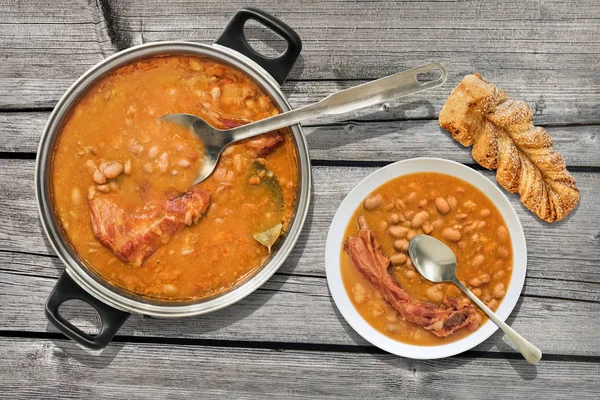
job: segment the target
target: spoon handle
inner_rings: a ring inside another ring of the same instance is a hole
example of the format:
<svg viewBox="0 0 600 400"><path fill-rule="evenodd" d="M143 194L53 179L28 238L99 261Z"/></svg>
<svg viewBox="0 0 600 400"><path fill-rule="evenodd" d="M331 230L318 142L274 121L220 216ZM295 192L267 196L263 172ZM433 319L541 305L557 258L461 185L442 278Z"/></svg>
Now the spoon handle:
<svg viewBox="0 0 600 400"><path fill-rule="evenodd" d="M506 335L513 343L529 363L536 364L542 359L542 353L538 348L528 341L515 331L503 321L490 309L465 286L460 281L456 280L454 283L474 302L485 312L488 316Z"/></svg>
<svg viewBox="0 0 600 400"><path fill-rule="evenodd" d="M272 117L229 130L235 141L249 138L260 134L290 126L309 119L314 119L324 115L334 115L346 113L396 99L400 97L419 92L442 85L446 81L447 75L446 71L442 64L434 62L423 66L389 76L334 93L316 103L294 110L276 115ZM438 69L441 74L439 78L429 81L420 82L417 78L419 74Z"/></svg>

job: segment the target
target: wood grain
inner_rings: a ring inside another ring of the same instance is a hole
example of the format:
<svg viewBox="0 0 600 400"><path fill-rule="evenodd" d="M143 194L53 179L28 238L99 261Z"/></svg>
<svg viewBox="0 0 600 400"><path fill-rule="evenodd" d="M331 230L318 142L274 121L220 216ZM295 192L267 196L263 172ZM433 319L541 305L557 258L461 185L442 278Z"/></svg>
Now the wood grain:
<svg viewBox="0 0 600 400"><path fill-rule="evenodd" d="M330 221L340 201L355 184L375 169L360 167L313 167L314 185L313 205L303 232L292 254L277 274L257 292L238 304L220 312L196 318L168 321L144 320L138 317L130 319L121 334L148 337L185 337L235 340L280 341L296 343L365 344L343 321L333 306L324 280L324 245ZM549 225L541 222L522 208L517 207L528 241L529 260L527 280L521 305L513 316L515 329L544 347L544 351L559 354L598 354L600 347L594 332L596 316L600 311L599 281L596 266L600 258L598 242L597 198L586 194L598 185L599 174L576 173L577 178L584 194L582 203L574 215L558 225ZM5 296L0 311L4 315L2 330L39 332L48 329L42 306L63 267L53 252L40 229L33 194L33 160L0 160L0 220L5 221L0 228L1 293ZM494 351L499 337L482 345L481 350ZM77 310L72 313L91 320L91 314ZM566 241L565 246L555 246L556 241ZM518 207L518 199L511 199Z"/></svg>
<svg viewBox="0 0 600 400"><path fill-rule="evenodd" d="M435 60L444 62L449 72L449 82L443 87L380 108L344 117L348 119L385 119L432 118L437 114L450 91L465 74L478 71L512 96L529 102L535 111L538 124L600 124L600 83L594 66L600 54L600 37L594 21L600 16L600 6L588 0L578 6L561 2L530 4L520 7L517 17L512 6L500 6L494 1L481 2L476 8L469 3L436 1L417 3L410 2L374 4L360 1L344 6L341 19L339 3L314 1L307 4L287 4L284 8L262 1L255 4L279 16L299 32L304 42L303 55L284 89L295 107L313 102L336 90ZM180 39L211 43L237 8L245 3L170 2L167 14L161 0L149 1L103 2L56 5L25 2L23 12L16 12L10 7L0 8L6 22L0 25L0 51L7 56L0 66L0 109L18 109L52 107L71 83L88 68L118 50L143 42ZM249 32L258 48L281 48L270 33L256 27ZM306 9L319 9L307 19ZM567 9L571 19L566 24L563 18Z"/></svg>
<svg viewBox="0 0 600 400"><path fill-rule="evenodd" d="M117 334L125 340L135 337L144 340L173 338L194 340L229 341L360 346L371 346L350 327L339 313L331 298L324 277L285 275L280 273L275 275L257 291L236 304L219 311L196 317L173 319L149 319L133 314ZM506 322L547 354L600 356L600 340L595 332L600 312L600 303L523 296ZM52 275L58 274L63 268L54 258L50 263L46 259L14 256L13 262L0 270L0 289L2 294L0 330L21 334L59 331L47 321L44 312L44 304L57 279L27 274L24 266L30 264L45 266ZM98 318L93 309L81 303L73 304L66 303L60 312L87 332L97 332ZM504 344L502 332L497 332L474 350L489 353L515 353L514 349ZM534 285L537 281L528 281L527 286Z"/></svg>
<svg viewBox="0 0 600 400"><path fill-rule="evenodd" d="M464 163L474 163L469 151L456 143L446 131L440 128L436 120L409 120L407 121L381 121L365 122L355 121L346 123L327 125L305 125L303 130L307 137L310 154L313 161L329 161L392 162L403 158L420 157L441 157ZM570 167L600 167L600 140L598 136L600 125L549 127L548 131L553 138L555 149L561 153ZM34 112L0 112L0 132L3 132L3 139L0 143L0 152L33 153L37 151L38 142L50 113L33 111Z"/></svg>
<svg viewBox="0 0 600 400"><path fill-rule="evenodd" d="M535 367L517 359L456 357L429 361L412 360L385 354L371 354L273 349L228 348L159 344L115 343L103 351L101 357L90 356L88 352L62 340L0 339L0 354L6 362L0 385L0 389L17 397L33 397L49 399L84 398L232 398L396 398L400 395L412 398L437 398L452 399L505 398L508 393L516 398L597 398L598 381L592 378L600 372L600 365L592 362L552 360Z"/></svg>
<svg viewBox="0 0 600 400"><path fill-rule="evenodd" d="M580 283L600 283L599 275L596 266L600 258L600 216L597 211L600 207L600 199L594 193L600 185L600 174L583 172L574 174L582 193L581 203L573 214L560 223L550 224L541 221L522 206L517 196L508 195L523 225L527 242L529 255L528 276L561 282L550 296L561 297L570 296L568 288L571 284L579 287ZM54 254L46 240L39 223L33 186L34 160L0 160L0 218L4 223L0 225L0 250L4 251L34 253L47 255ZM376 170L370 167L313 167L314 186L312 204L305 227L293 254L293 272L300 274L323 274L323 258L325 241L329 225L338 206L347 193L362 179ZM585 293L585 298L599 299L598 294ZM493 179L491 172L485 171L485 175ZM573 293L581 291L574 289Z"/></svg>

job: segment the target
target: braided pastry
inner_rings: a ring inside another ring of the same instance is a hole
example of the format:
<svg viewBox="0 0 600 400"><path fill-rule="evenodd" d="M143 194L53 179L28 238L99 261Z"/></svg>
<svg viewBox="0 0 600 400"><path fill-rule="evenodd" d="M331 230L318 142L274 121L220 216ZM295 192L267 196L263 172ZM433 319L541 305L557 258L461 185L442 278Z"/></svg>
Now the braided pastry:
<svg viewBox="0 0 600 400"><path fill-rule="evenodd" d="M522 203L539 217L548 222L554 222L563 219L578 203L580 195L574 179L568 171L561 155L553 150L551 137L544 129L533 125L533 114L528 104L523 101L509 99L500 89L482 79L479 74L467 75L453 91L440 113L439 120L440 126L449 131L455 139L464 146L472 146L472 156L479 164L488 169L497 169L496 179L508 192L520 194Z"/></svg>

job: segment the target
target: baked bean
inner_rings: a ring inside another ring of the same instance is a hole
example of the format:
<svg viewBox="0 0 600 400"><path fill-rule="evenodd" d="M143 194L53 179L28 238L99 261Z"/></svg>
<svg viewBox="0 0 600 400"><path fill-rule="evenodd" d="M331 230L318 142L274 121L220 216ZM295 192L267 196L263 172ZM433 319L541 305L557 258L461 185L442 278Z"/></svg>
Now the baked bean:
<svg viewBox="0 0 600 400"><path fill-rule="evenodd" d="M477 278L473 278L468 281L468 283L473 287L479 287L481 285L481 281Z"/></svg>
<svg viewBox="0 0 600 400"><path fill-rule="evenodd" d="M415 214L415 212L411 210L404 212L404 215L407 221L408 220L412 220L412 219Z"/></svg>
<svg viewBox="0 0 600 400"><path fill-rule="evenodd" d="M402 210L405 209L405 203L400 199L396 199L395 201L395 205L398 210Z"/></svg>
<svg viewBox="0 0 600 400"><path fill-rule="evenodd" d="M427 297L433 302L441 302L444 296L444 295L437 284L433 286L429 287L426 292L427 293Z"/></svg>
<svg viewBox="0 0 600 400"><path fill-rule="evenodd" d="M155 158L158 154L159 153L159 149L157 146L153 146L148 152L148 157L151 159Z"/></svg>
<svg viewBox="0 0 600 400"><path fill-rule="evenodd" d="M396 213L393 214L389 216L387 220L388 224L393 225L398 224L400 221L399 215Z"/></svg>
<svg viewBox="0 0 600 400"><path fill-rule="evenodd" d="M477 224L477 229L480 230L484 229L487 224L486 221L479 221Z"/></svg>
<svg viewBox="0 0 600 400"><path fill-rule="evenodd" d="M387 229L388 227L388 223L385 221L381 221L381 225L380 226L382 231L388 230Z"/></svg>
<svg viewBox="0 0 600 400"><path fill-rule="evenodd" d="M409 256L406 261L406 267L409 268L414 268L412 261Z"/></svg>
<svg viewBox="0 0 600 400"><path fill-rule="evenodd" d="M467 247L467 242L463 240L462 240L458 242L457 245L460 249L463 249Z"/></svg>
<svg viewBox="0 0 600 400"><path fill-rule="evenodd" d="M96 169L93 174L92 178L94 182L95 183L99 185L105 184L107 180L105 175L98 169Z"/></svg>
<svg viewBox="0 0 600 400"><path fill-rule="evenodd" d="M481 217L487 218L486 217L490 216L491 212L490 210L486 208L487 209L483 209L480 213Z"/></svg>
<svg viewBox="0 0 600 400"><path fill-rule="evenodd" d="M483 283L489 283L491 281L491 277L489 273L484 273L479 276L479 280Z"/></svg>
<svg viewBox="0 0 600 400"><path fill-rule="evenodd" d="M73 188L71 194L71 200L74 205L78 205L82 204L82 196L81 191L77 188Z"/></svg>
<svg viewBox="0 0 600 400"><path fill-rule="evenodd" d="M108 185L104 184L105 185L99 185L97 186L97 190L103 193L109 193L110 191L110 187Z"/></svg>
<svg viewBox="0 0 600 400"><path fill-rule="evenodd" d="M180 159L177 163L177 165L183 168L189 168L191 165L190 161L186 159Z"/></svg>
<svg viewBox="0 0 600 400"><path fill-rule="evenodd" d="M432 227L435 229L441 228L444 224L443 220L439 219L436 220L432 222Z"/></svg>
<svg viewBox="0 0 600 400"><path fill-rule="evenodd" d="M124 172L126 175L130 175L132 171L132 163L130 159L128 159L124 165Z"/></svg>
<svg viewBox="0 0 600 400"><path fill-rule="evenodd" d="M404 273L407 278L412 279L416 278L417 277L417 273L413 270L406 270ZM408 261L410 261L409 259Z"/></svg>
<svg viewBox="0 0 600 400"><path fill-rule="evenodd" d="M416 192L412 192L408 195L407 200L412 202L413 201L416 199Z"/></svg>
<svg viewBox="0 0 600 400"><path fill-rule="evenodd" d="M394 324L393 323L389 324L386 324L385 329L387 332L392 333L397 333L402 331L402 326L398 324Z"/></svg>
<svg viewBox="0 0 600 400"><path fill-rule="evenodd" d="M499 257L500 257L503 259L507 259L509 255L509 252L506 247L502 246L499 246L497 252Z"/></svg>
<svg viewBox="0 0 600 400"><path fill-rule="evenodd" d="M468 200L463 203L463 207L470 211L471 213L477 206L478 205L473 202L474 201Z"/></svg>
<svg viewBox="0 0 600 400"><path fill-rule="evenodd" d="M152 173L153 172L153 168L151 163L148 162L144 164L143 168L144 172L148 173Z"/></svg>
<svg viewBox="0 0 600 400"><path fill-rule="evenodd" d="M409 231L410 230L406 227L402 226L392 226L388 228L388 234L393 237L396 238L404 238Z"/></svg>
<svg viewBox="0 0 600 400"><path fill-rule="evenodd" d="M455 217L459 220L465 220L468 216L467 214L463 213L459 214Z"/></svg>
<svg viewBox="0 0 600 400"><path fill-rule="evenodd" d="M497 229L497 236L500 243L504 243L508 241L509 236L508 231L504 226L500 225Z"/></svg>
<svg viewBox="0 0 600 400"><path fill-rule="evenodd" d="M485 258L482 254L478 254L474 256L471 263L473 267L478 267L482 265L485 259Z"/></svg>
<svg viewBox="0 0 600 400"><path fill-rule="evenodd" d="M483 296L482 300L486 303L487 303L492 299L492 295L488 292L486 292Z"/></svg>
<svg viewBox="0 0 600 400"><path fill-rule="evenodd" d="M352 292L354 301L358 304L363 304L365 301L367 297L367 293L365 288L362 284L358 283L356 283L353 287Z"/></svg>
<svg viewBox="0 0 600 400"><path fill-rule="evenodd" d="M396 253L390 257L390 262L391 260L392 265L401 265L405 263L407 258L407 257L405 254L401 253Z"/></svg>
<svg viewBox="0 0 600 400"><path fill-rule="evenodd" d="M495 285L493 291L493 296L498 299L500 299L504 297L506 293L505 285L503 283L499 283Z"/></svg>
<svg viewBox="0 0 600 400"><path fill-rule="evenodd" d="M434 202L434 204L438 212L443 215L447 214L450 210L450 206L447 201L443 198L441 197L437 197Z"/></svg>
<svg viewBox="0 0 600 400"><path fill-rule="evenodd" d="M500 279L504 277L505 275L505 271L503 270L499 270L501 271L496 271L494 274L494 279Z"/></svg>
<svg viewBox="0 0 600 400"><path fill-rule="evenodd" d="M419 212L412 218L411 222L411 226L416 229L416 228L420 228L423 224L423 223L429 219L430 215L428 211L423 210Z"/></svg>
<svg viewBox="0 0 600 400"><path fill-rule="evenodd" d="M363 206L366 210L371 211L377 208L381 205L383 201L383 197L379 194L375 194L377 195L370 195L364 200L363 205Z"/></svg>
<svg viewBox="0 0 600 400"><path fill-rule="evenodd" d="M432 225L427 222L425 222L422 227L424 233L426 234L430 234L433 230L433 229Z"/></svg>
<svg viewBox="0 0 600 400"><path fill-rule="evenodd" d="M168 169L169 165L169 156L167 152L163 152L160 157L159 159L158 166L161 173L166 173Z"/></svg>
<svg viewBox="0 0 600 400"><path fill-rule="evenodd" d="M124 168L123 164L117 161L114 161L109 163L105 166L103 172L107 179L113 179L117 177L123 172Z"/></svg>
<svg viewBox="0 0 600 400"><path fill-rule="evenodd" d="M402 239L394 241L393 246L397 251L402 251L406 252L408 249L409 242L405 239Z"/></svg>
<svg viewBox="0 0 600 400"><path fill-rule="evenodd" d="M376 317L381 316L384 312L384 310L381 304L375 302L371 302L370 306L371 312L372 315Z"/></svg>
<svg viewBox="0 0 600 400"><path fill-rule="evenodd" d="M475 288L471 290L473 294L477 297L480 297L482 292L480 288Z"/></svg>
<svg viewBox="0 0 600 400"><path fill-rule="evenodd" d="M497 311L496 310L498 306L498 301L495 299L491 299L487 304L489 308L493 311Z"/></svg>
<svg viewBox="0 0 600 400"><path fill-rule="evenodd" d="M419 201L418 204L419 207L422 208L426 207L428 203L428 200L427 199L423 199Z"/></svg>
<svg viewBox="0 0 600 400"><path fill-rule="evenodd" d="M393 323L398 321L398 317L395 311L390 311L392 312L388 312L388 313L386 316L386 320Z"/></svg>
<svg viewBox="0 0 600 400"><path fill-rule="evenodd" d="M392 211L395 207L396 206L392 203L389 203L385 205L384 208L385 211L388 212Z"/></svg>
<svg viewBox="0 0 600 400"><path fill-rule="evenodd" d="M472 223L464 228L463 232L464 234L468 234L472 232L474 230L476 223Z"/></svg>
<svg viewBox="0 0 600 400"><path fill-rule="evenodd" d="M447 201L450 208L450 210L455 210L458 205L458 203L457 199L453 196L451 196L447 198Z"/></svg>
<svg viewBox="0 0 600 400"><path fill-rule="evenodd" d="M418 234L414 231L409 231L406 236L406 239L409 241L415 236Z"/></svg>
<svg viewBox="0 0 600 400"><path fill-rule="evenodd" d="M447 240L454 242L456 242L460 241L461 237L461 235L459 231L455 229L451 228L445 228L442 232L442 236Z"/></svg>

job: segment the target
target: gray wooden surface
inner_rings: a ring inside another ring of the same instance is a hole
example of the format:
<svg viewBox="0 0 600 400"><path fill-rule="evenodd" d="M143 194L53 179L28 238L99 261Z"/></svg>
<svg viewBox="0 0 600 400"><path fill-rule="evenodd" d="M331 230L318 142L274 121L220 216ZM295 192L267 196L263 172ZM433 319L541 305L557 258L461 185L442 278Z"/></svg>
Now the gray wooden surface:
<svg viewBox="0 0 600 400"><path fill-rule="evenodd" d="M0 3L0 353L3 363L0 385L1 394L11 398L120 397L132 398L165 397L395 397L439 398L562 397L596 398L599 391L600 329L600 195L600 79L596 68L600 60L600 6L594 1L482 2L424 1L382 2L350 1L252 2L289 23L303 37L304 52L283 88L294 108L318 100L330 92L434 60L444 62L450 75L448 84L434 90L347 116L306 124L313 166L314 194L308 220L295 250L276 275L252 295L224 310L196 318L161 320L132 316L113 343L102 352L87 352L66 339L44 319L43 304L63 268L41 231L34 199L33 176L36 146L49 113L67 87L88 68L117 51L139 43L179 39L210 43L243 2L139 0L113 1L6 1ZM521 206L516 196L509 196L522 222L527 240L529 264L525 289L508 323L541 348L546 357L538 367L528 366L498 333L472 351L444 360L416 361L383 354L360 338L343 320L329 297L324 271L324 245L329 223L340 201L359 180L386 163L417 156L438 156L473 165L469 152L438 128L435 118L453 86L467 73L478 71L513 96L530 102L538 123L548 128L582 190L581 204L563 223L544 224ZM283 47L270 33L252 24L248 35L257 49L272 54ZM94 330L98 319L89 308L74 303L65 310L83 328Z"/></svg>

